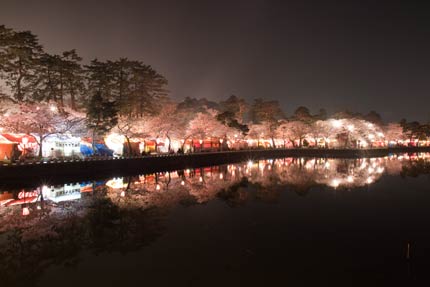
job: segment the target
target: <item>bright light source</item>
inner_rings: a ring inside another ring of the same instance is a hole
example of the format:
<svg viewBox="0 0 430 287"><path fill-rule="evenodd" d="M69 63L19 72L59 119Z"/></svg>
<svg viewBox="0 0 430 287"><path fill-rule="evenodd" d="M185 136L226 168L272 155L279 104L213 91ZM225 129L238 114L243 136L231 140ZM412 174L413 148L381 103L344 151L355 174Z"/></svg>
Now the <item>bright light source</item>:
<svg viewBox="0 0 430 287"><path fill-rule="evenodd" d="M22 210L22 215L24 216L28 216L30 213L30 211L28 207L24 207Z"/></svg>
<svg viewBox="0 0 430 287"><path fill-rule="evenodd" d="M128 185L123 182L123 178L116 178L109 180L105 185L114 189L124 188Z"/></svg>
<svg viewBox="0 0 430 287"><path fill-rule="evenodd" d="M340 128L342 125L342 121L338 120L333 120L332 122L332 126L336 128Z"/></svg>
<svg viewBox="0 0 430 287"><path fill-rule="evenodd" d="M337 188L340 184L340 180L338 179L333 179L331 185L335 188Z"/></svg>

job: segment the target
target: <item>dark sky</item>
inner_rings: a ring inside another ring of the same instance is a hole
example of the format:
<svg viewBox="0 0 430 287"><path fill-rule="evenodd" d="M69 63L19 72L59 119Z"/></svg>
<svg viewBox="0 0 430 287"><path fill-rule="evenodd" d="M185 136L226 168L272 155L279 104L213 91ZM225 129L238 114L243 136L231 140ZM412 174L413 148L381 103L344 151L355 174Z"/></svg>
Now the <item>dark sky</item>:
<svg viewBox="0 0 430 287"><path fill-rule="evenodd" d="M18 30L27 29L38 35L46 50L55 53L74 48L88 61L93 58L112 59L123 57L142 60L153 66L168 78L173 99L181 99L186 96L206 98L216 100L235 94L250 100L257 97L279 100L289 115L298 105L305 105L315 112L322 106L331 112L343 109L364 112L373 109L380 112L386 120L397 120L403 117L425 121L430 120L430 69L430 37L428 7L421 6L413 1L405 1L401 4L381 1L286 1L180 1L144 0L138 1L18 0L0 0L0 23Z"/></svg>

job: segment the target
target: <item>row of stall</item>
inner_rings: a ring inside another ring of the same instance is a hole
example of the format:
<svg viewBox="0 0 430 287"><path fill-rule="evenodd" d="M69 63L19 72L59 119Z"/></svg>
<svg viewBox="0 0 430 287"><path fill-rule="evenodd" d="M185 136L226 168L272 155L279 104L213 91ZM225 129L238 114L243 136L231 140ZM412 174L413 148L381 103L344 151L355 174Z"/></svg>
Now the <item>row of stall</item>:
<svg viewBox="0 0 430 287"><path fill-rule="evenodd" d="M95 143L93 148L92 138L88 137L79 137L67 135L51 135L43 139L42 148L42 157L49 158L80 157L90 156L94 154L112 156L137 155L153 153L184 152L216 151L232 147L218 138L200 140L192 139L182 140L156 139L152 140L142 139L127 139L123 136L116 134L111 134ZM0 134L0 161L9 161L35 157L39 154L40 146L37 135L5 133L7 134ZM242 147L237 144L237 148Z"/></svg>

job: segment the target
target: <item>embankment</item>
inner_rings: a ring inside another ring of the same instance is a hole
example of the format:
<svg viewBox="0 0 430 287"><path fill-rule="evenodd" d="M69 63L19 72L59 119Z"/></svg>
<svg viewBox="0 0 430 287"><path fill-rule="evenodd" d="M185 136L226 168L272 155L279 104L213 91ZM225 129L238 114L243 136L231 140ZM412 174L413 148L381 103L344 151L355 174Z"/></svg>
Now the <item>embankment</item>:
<svg viewBox="0 0 430 287"><path fill-rule="evenodd" d="M430 152L430 147L405 147L401 148L365 149L270 149L217 152L208 152L189 154L158 155L129 158L89 158L82 160L49 161L41 162L23 163L3 164L0 168L0 186L28 186L47 182L51 184L112 177L113 176L144 174L162 171L170 171L190 168L194 168L268 158L294 157L345 158L376 157L382 157L394 153Z"/></svg>

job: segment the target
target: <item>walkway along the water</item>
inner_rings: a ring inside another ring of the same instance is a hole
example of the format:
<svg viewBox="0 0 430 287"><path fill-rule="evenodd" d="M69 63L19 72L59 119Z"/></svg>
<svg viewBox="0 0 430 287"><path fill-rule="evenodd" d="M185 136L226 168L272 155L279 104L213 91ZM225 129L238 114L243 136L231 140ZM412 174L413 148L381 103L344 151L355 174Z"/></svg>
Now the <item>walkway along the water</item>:
<svg viewBox="0 0 430 287"><path fill-rule="evenodd" d="M186 154L166 154L125 158L88 158L81 160L73 160L4 164L0 168L0 186L11 185L32 185L47 182L52 184L68 181L73 182L81 180L104 178L115 176L145 174L164 171L171 171L190 168L195 168L267 158L294 157L345 158L374 157L382 157L394 153L430 152L430 147L403 147L401 148L365 149L270 149L198 153Z"/></svg>

